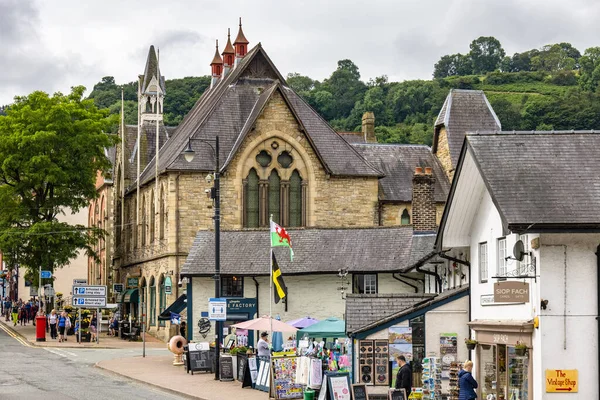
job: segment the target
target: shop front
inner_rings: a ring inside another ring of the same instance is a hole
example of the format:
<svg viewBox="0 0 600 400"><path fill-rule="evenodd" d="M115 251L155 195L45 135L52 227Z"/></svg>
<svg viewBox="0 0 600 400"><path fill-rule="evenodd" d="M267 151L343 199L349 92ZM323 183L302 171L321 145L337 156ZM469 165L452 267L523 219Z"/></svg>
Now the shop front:
<svg viewBox="0 0 600 400"><path fill-rule="evenodd" d="M475 333L475 338L478 342L475 351L475 369L479 384L478 397L487 400L529 400L533 398L531 394L533 389L532 342L533 323L513 321L473 321L468 324Z"/></svg>
<svg viewBox="0 0 600 400"><path fill-rule="evenodd" d="M237 331L230 327L232 325L241 322L247 321L257 317L257 298L227 298L227 320L222 323L223 331L223 346L231 349L232 343L229 343L233 338L233 346L242 347L255 347L254 340L254 331L241 330Z"/></svg>
<svg viewBox="0 0 600 400"><path fill-rule="evenodd" d="M121 307L122 317L131 317L132 320L137 320L138 314L139 293L139 289L134 288L132 289L128 289L117 296L117 303L119 303Z"/></svg>

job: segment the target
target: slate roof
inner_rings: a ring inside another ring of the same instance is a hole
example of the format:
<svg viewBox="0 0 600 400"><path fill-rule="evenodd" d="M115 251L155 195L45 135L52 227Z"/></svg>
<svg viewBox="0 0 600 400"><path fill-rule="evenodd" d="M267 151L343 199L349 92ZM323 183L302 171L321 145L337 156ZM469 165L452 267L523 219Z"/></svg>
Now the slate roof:
<svg viewBox="0 0 600 400"><path fill-rule="evenodd" d="M349 308L349 304L347 299L346 306L346 315L352 314L354 319L352 329L350 330L347 317L347 333L358 333L373 329L383 325L388 325L396 320L400 320L410 314L423 310L433 308L448 301L456 300L469 294L469 286L466 285L456 289L452 289L425 299L421 302L417 302L408 307L389 314L375 320L365 313L361 315L365 321L363 324L359 318L359 312ZM359 307L363 309L368 309L368 305L362 304L358 306L350 302L350 308ZM379 301L375 301L375 305L379 305Z"/></svg>
<svg viewBox="0 0 600 400"><path fill-rule="evenodd" d="M446 129L451 160L453 169L456 167L466 132L501 130L501 125L494 111L488 101L483 91L475 90L451 89L436 120L434 134L432 151L435 155L437 151L439 132L443 125Z"/></svg>
<svg viewBox="0 0 600 400"><path fill-rule="evenodd" d="M350 272L389 272L398 271L408 266L412 258L413 238L412 226L394 227L352 228L322 228L288 229L292 242L295 255L291 263L288 248L279 247L273 248L283 274L337 273L339 268L345 268ZM268 230L244 230L242 231L221 231L221 270L222 274L255 275L269 275L269 254L270 246ZM202 230L198 232L182 270L182 275L214 275L214 232Z"/></svg>
<svg viewBox="0 0 600 400"><path fill-rule="evenodd" d="M366 143L365 141L364 134L361 132L338 132L341 136L343 138L348 142L352 144L359 143Z"/></svg>
<svg viewBox="0 0 600 400"><path fill-rule="evenodd" d="M161 151L160 157L161 163L160 172L168 170L186 170L209 171L214 168L214 156L208 144L192 140L192 146L197 155L191 163L186 162L181 154L187 145L189 137L207 140L214 143L214 138L219 135L221 170L226 169L228 160L233 157L235 146L253 125L260 113L256 111L261 109L268 99L264 93L268 92L272 94L278 91L282 95L304 130L308 139L327 171L333 175L350 176L383 176L382 172L378 170L365 160L306 103L287 86L284 79L275 67L259 42L239 63L231 72L214 87L203 94L196 104L186 116L174 134ZM142 185L154 177L154 162L150 161L141 178Z"/></svg>
<svg viewBox="0 0 600 400"><path fill-rule="evenodd" d="M367 160L386 175L379 180L380 194L380 200L386 201L411 202L413 185L412 180L414 175L415 167L432 167L436 182L434 188L434 198L436 202L445 202L449 191L450 185L442 167L437 158L430 150L429 146L419 145L377 144L364 144L354 143L354 148Z"/></svg>
<svg viewBox="0 0 600 400"><path fill-rule="evenodd" d="M520 232L529 231L534 232L546 229L563 229L567 227L589 229L600 229L600 133L589 131L530 132L505 132L467 135L466 143L468 150L473 156L487 188L505 224L511 231Z"/></svg>
<svg viewBox="0 0 600 400"><path fill-rule="evenodd" d="M345 310L346 332L351 333L366 325L379 321L391 315L401 311L409 309L418 304L429 300L435 297L435 294L417 293L414 294L406 293L400 294L346 294Z"/></svg>

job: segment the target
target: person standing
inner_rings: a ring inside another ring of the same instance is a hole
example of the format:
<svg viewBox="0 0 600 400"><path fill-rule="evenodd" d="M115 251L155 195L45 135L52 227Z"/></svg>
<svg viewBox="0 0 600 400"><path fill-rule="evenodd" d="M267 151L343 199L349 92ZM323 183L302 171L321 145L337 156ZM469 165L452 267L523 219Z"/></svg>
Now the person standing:
<svg viewBox="0 0 600 400"><path fill-rule="evenodd" d="M270 357L270 349L268 341L268 333L266 332L262 332L260 336L262 338L258 341L257 346L257 355L260 356L266 357Z"/></svg>
<svg viewBox="0 0 600 400"><path fill-rule="evenodd" d="M12 319L14 326L17 326L19 309L18 305L16 301L13 301L11 309Z"/></svg>
<svg viewBox="0 0 600 400"><path fill-rule="evenodd" d="M58 316L55 309L54 308L48 318L50 329L50 333L51 339L56 339L57 337L57 328Z"/></svg>
<svg viewBox="0 0 600 400"><path fill-rule="evenodd" d="M468 359L464 364L463 369L458 373L459 381L459 400L465 400L476 399L477 395L474 390L478 387L477 381L473 378L472 374L473 362Z"/></svg>
<svg viewBox="0 0 600 400"><path fill-rule="evenodd" d="M412 388L412 371L410 365L408 364L404 355L399 355L396 359L400 367L397 373L396 378L395 389L404 389L406 393L406 398L409 398Z"/></svg>
<svg viewBox="0 0 600 400"><path fill-rule="evenodd" d="M58 335L59 343L66 339L65 331L66 327L67 316L65 311L63 311L58 318Z"/></svg>

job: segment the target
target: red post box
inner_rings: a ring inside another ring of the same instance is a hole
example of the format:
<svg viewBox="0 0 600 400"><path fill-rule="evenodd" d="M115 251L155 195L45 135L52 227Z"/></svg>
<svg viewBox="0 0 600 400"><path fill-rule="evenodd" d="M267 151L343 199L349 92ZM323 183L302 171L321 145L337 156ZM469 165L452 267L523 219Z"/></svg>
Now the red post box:
<svg viewBox="0 0 600 400"><path fill-rule="evenodd" d="M45 335L46 333L46 317L43 315L37 315L36 318L36 341L46 341Z"/></svg>

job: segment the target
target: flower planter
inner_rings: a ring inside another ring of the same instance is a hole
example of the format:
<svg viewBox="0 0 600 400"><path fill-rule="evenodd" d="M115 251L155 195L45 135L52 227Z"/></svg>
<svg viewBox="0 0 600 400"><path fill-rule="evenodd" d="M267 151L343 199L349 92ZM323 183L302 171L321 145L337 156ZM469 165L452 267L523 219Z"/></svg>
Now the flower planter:
<svg viewBox="0 0 600 400"><path fill-rule="evenodd" d="M525 356L527 349L526 347L521 347L523 348L515 348L515 354L518 356Z"/></svg>
<svg viewBox="0 0 600 400"><path fill-rule="evenodd" d="M467 349L470 350L474 350L476 348L477 344L478 343L466 343Z"/></svg>

